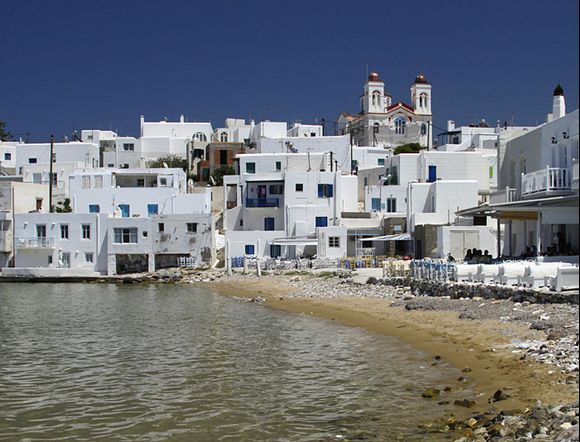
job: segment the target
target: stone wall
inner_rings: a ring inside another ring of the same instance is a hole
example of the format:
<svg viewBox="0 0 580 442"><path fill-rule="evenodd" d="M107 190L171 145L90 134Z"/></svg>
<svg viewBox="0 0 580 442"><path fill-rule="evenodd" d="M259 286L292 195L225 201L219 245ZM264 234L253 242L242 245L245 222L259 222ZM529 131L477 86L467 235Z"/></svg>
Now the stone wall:
<svg viewBox="0 0 580 442"><path fill-rule="evenodd" d="M498 285L487 285L475 283L455 282L447 282L417 279L410 277L392 277L379 280L378 283L399 287L408 287L417 294L426 296L443 297L449 297L452 299L480 297L486 299L509 299L515 302L522 302L527 301L531 303L558 303L579 304L579 291L561 292L554 292L536 289Z"/></svg>

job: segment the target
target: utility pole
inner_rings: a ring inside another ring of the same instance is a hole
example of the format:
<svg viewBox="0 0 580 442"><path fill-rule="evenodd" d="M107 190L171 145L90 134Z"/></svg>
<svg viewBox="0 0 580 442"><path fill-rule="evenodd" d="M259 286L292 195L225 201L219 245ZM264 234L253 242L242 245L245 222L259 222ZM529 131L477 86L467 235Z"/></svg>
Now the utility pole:
<svg viewBox="0 0 580 442"><path fill-rule="evenodd" d="M53 173L53 165L54 143L54 135L51 135L50 142L49 175L49 213L53 213L53 203L52 205L53 197L53 177L52 179Z"/></svg>

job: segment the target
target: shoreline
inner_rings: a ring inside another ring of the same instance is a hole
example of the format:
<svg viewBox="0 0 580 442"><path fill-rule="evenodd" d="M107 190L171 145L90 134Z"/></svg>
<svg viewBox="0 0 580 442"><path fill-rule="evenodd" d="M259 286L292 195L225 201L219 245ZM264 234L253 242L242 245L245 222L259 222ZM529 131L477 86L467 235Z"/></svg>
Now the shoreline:
<svg viewBox="0 0 580 442"><path fill-rule="evenodd" d="M492 406L500 410L523 409L530 407L538 400L544 403L560 403L572 401L578 397L572 385L563 383L567 376L562 373L556 373L549 365L521 359L521 355L508 348L510 337L541 339L543 334L540 330L531 330L522 325L491 320L460 320L455 312L409 310L396 306L391 306L389 300L364 298L294 298L286 296L294 290L284 284L278 277L265 276L258 280L235 276L204 284L225 295L249 299L261 297L265 306L293 313L310 315L337 321L349 326L358 327L374 332L395 337L410 345L450 364L460 370L465 370L465 376L478 394L477 407L492 408L488 401L498 389L506 390L511 397Z"/></svg>

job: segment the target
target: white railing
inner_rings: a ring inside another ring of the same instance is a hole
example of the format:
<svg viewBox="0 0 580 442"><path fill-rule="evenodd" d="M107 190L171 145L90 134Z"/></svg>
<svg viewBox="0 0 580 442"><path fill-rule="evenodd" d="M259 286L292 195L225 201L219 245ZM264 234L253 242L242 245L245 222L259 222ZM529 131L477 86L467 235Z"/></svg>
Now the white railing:
<svg viewBox="0 0 580 442"><path fill-rule="evenodd" d="M16 242L17 248L54 248L54 238L46 238L36 237L34 238L18 238Z"/></svg>
<svg viewBox="0 0 580 442"><path fill-rule="evenodd" d="M515 201L517 199L516 194L516 189L511 188L507 187L505 189L496 191L491 193L490 198L490 204L497 204Z"/></svg>
<svg viewBox="0 0 580 442"><path fill-rule="evenodd" d="M356 255L357 257L362 256L375 256L375 254L376 248L372 247L370 248L366 247L368 248L356 248Z"/></svg>
<svg viewBox="0 0 580 442"><path fill-rule="evenodd" d="M547 167L544 169L538 170L528 174L522 174L521 181L521 195L524 196L532 195L543 192L560 191L571 190L571 174L568 168L555 168Z"/></svg>

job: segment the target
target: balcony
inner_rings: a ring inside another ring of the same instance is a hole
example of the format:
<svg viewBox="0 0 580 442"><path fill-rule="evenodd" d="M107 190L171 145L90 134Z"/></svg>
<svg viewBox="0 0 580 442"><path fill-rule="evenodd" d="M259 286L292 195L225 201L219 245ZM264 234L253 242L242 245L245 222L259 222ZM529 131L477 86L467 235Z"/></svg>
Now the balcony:
<svg viewBox="0 0 580 442"><path fill-rule="evenodd" d="M279 198L246 198L246 208L279 208Z"/></svg>
<svg viewBox="0 0 580 442"><path fill-rule="evenodd" d="M19 249L38 249L42 248L46 249L50 249L54 248L54 238L48 238L36 237L34 238L18 238L16 241L16 247Z"/></svg>
<svg viewBox="0 0 580 442"><path fill-rule="evenodd" d="M548 193L552 194L556 193L557 194L569 192L572 190L572 179L570 171L565 168L553 168L547 167L544 169L538 170L528 174L522 174L521 181L521 196L526 197L541 196L538 194L543 194Z"/></svg>

